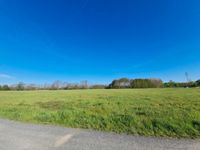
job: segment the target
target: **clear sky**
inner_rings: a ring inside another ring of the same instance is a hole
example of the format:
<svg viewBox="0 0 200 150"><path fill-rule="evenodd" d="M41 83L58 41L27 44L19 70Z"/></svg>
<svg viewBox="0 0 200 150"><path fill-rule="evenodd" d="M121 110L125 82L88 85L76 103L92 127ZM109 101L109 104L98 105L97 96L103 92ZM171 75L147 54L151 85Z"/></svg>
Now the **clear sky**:
<svg viewBox="0 0 200 150"><path fill-rule="evenodd" d="M77 82L83 80L87 80L93 83L107 83L116 78L122 77L139 78L160 78L165 81L171 80L180 81L185 81L184 73L188 72L191 79L195 80L200 78L200 0L104 0L0 0L0 83L16 83L20 81L28 83L44 83L59 80L71 82Z"/></svg>

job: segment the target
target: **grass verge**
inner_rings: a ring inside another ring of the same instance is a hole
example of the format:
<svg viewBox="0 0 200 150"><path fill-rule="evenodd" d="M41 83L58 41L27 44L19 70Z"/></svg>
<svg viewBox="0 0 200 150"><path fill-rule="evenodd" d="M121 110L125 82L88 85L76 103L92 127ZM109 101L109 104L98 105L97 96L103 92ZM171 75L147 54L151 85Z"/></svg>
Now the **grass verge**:
<svg viewBox="0 0 200 150"><path fill-rule="evenodd" d="M83 90L61 91L18 91L0 92L0 116L3 118L7 118L20 121L38 123L62 125L62 126L80 128L86 128L104 131L111 131L119 133L135 134L149 136L166 136L171 137L200 138L200 89L124 89L122 90Z"/></svg>

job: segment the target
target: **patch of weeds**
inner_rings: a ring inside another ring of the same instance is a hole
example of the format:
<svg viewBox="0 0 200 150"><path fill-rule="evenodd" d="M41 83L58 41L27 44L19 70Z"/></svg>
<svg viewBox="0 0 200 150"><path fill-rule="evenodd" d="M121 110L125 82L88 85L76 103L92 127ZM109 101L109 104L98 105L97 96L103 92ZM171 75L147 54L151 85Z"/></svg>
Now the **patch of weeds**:
<svg viewBox="0 0 200 150"><path fill-rule="evenodd" d="M80 122L82 122L80 123L84 125L84 127L89 128L97 129L101 130L105 130L107 126L107 123L105 118L99 115L88 115L84 114L86 115L78 115L80 116L75 119ZM79 118L79 120L76 119Z"/></svg>
<svg viewBox="0 0 200 150"><path fill-rule="evenodd" d="M60 120L60 122L64 122L68 120L74 116L77 116L75 115L79 113L77 112L72 109L66 109L63 111L58 111L57 114L58 120Z"/></svg>
<svg viewBox="0 0 200 150"><path fill-rule="evenodd" d="M98 106L102 106L104 104L99 102L94 104L93 105L93 106L98 107Z"/></svg>
<svg viewBox="0 0 200 150"><path fill-rule="evenodd" d="M142 111L138 111L134 114L141 116L141 115L146 116L148 114L146 112Z"/></svg>
<svg viewBox="0 0 200 150"><path fill-rule="evenodd" d="M178 133L177 127L174 125L166 123L164 123L163 126L168 132L177 133Z"/></svg>
<svg viewBox="0 0 200 150"><path fill-rule="evenodd" d="M193 122L192 120L192 124L194 128L200 132L200 121L198 121L194 120Z"/></svg>
<svg viewBox="0 0 200 150"><path fill-rule="evenodd" d="M180 136L184 137L184 134L185 130L179 127L175 122L173 123L174 122L169 122L166 120L162 120L154 119L152 122L154 133L154 134L163 135L173 136L182 137Z"/></svg>
<svg viewBox="0 0 200 150"><path fill-rule="evenodd" d="M27 104L23 102L21 102L17 104L19 105L17 106L30 106L30 104Z"/></svg>
<svg viewBox="0 0 200 150"><path fill-rule="evenodd" d="M41 113L36 114L36 116L34 117L37 121L45 123L53 122L53 118L55 118L50 114L45 112L41 112Z"/></svg>
<svg viewBox="0 0 200 150"><path fill-rule="evenodd" d="M142 99L147 100L151 100L151 98L149 97L145 97Z"/></svg>
<svg viewBox="0 0 200 150"><path fill-rule="evenodd" d="M142 123L145 129L150 130L152 130L153 127L150 120L142 120Z"/></svg>
<svg viewBox="0 0 200 150"><path fill-rule="evenodd" d="M64 106L65 102L63 101L50 101L46 102L38 102L35 104L42 108L52 110L58 110L64 108Z"/></svg>
<svg viewBox="0 0 200 150"><path fill-rule="evenodd" d="M112 130L120 133L123 132L129 133L131 129L132 124L134 120L133 116L126 114L113 114L108 117L109 120L108 121Z"/></svg>

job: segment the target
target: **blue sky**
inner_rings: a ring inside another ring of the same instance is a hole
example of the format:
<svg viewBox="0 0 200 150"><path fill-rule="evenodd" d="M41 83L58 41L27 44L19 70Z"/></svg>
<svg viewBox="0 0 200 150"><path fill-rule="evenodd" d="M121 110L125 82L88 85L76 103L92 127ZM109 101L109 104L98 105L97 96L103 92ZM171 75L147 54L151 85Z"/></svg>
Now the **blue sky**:
<svg viewBox="0 0 200 150"><path fill-rule="evenodd" d="M116 78L122 77L139 78L160 78L166 81L170 80L181 81L185 81L184 73L188 72L192 81L200 78L200 0L169 0L165 1L155 0L150 1L146 0L48 0L0 0L0 84L8 83L9 84L21 81L28 83L42 83L51 82L55 80L61 80L71 82L77 82L83 80L87 80L93 83L107 83Z"/></svg>

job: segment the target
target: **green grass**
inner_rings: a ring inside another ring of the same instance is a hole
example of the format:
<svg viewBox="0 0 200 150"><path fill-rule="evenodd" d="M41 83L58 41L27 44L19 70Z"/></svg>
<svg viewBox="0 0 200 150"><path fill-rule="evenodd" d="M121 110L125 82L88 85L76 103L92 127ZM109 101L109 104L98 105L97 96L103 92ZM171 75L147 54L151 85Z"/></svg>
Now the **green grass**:
<svg viewBox="0 0 200 150"><path fill-rule="evenodd" d="M190 138L200 138L200 89L125 89L123 90L82 90L60 91L18 91L0 92L0 118L7 118L20 121L36 123L53 124L69 127L82 128L87 128L104 131L110 131L120 133L136 134L140 135L155 136L185 137Z"/></svg>

